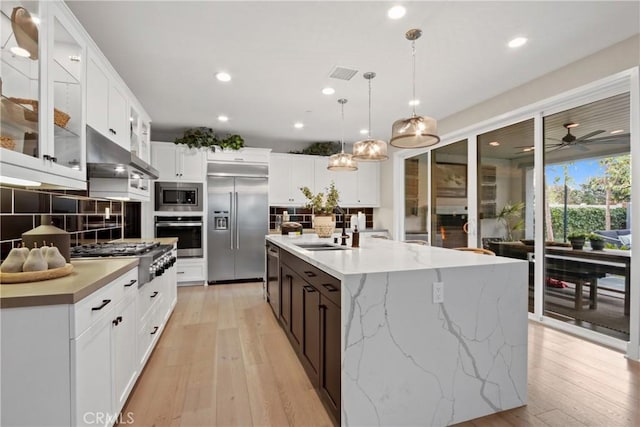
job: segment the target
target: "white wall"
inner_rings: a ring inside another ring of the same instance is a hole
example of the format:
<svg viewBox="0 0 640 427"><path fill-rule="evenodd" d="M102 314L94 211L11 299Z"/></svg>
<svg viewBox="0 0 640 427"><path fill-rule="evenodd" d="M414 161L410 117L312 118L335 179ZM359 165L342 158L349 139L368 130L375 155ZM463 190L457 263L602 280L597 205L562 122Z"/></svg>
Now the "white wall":
<svg viewBox="0 0 640 427"><path fill-rule="evenodd" d="M640 65L640 35L636 35L628 39L522 85L467 109L440 120L438 126L438 134L444 135L514 110L630 68ZM376 213L376 227L387 228L393 234L393 161L382 162L381 171L382 180L381 191L381 206ZM389 146L389 154L391 158L398 149Z"/></svg>

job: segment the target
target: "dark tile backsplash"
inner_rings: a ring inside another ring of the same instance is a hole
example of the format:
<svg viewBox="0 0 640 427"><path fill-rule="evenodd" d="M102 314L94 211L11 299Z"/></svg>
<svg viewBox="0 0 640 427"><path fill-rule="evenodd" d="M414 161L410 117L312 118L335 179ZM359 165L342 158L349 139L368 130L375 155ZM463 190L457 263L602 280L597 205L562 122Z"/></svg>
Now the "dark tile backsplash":
<svg viewBox="0 0 640 427"><path fill-rule="evenodd" d="M100 199L88 199L86 191L30 191L0 186L0 259L4 259L11 248L20 246L22 233L40 225L42 213L51 215L51 220L54 225L67 231L71 234L70 239L72 246L80 244L121 239L125 220L123 216L123 202ZM109 219L106 218L106 207L110 210Z"/></svg>
<svg viewBox="0 0 640 427"><path fill-rule="evenodd" d="M0 188L0 213L11 213L13 208L12 203L13 192L9 189L5 188Z"/></svg>
<svg viewBox="0 0 640 427"><path fill-rule="evenodd" d="M289 215L289 221L300 223L306 229L312 228L312 213L310 209L304 208L299 208L270 206L269 225L270 229L275 229L276 217L278 215L282 216L283 211L287 211ZM351 215L361 212L365 214L367 228L373 228L373 208L367 207L362 207L358 208L345 208L345 212L346 222L345 227L350 229L350 219ZM343 214L336 214L336 228L342 228L343 224Z"/></svg>
<svg viewBox="0 0 640 427"><path fill-rule="evenodd" d="M30 191L14 190L14 213L18 213L43 214L50 213L51 205L51 194L47 193Z"/></svg>

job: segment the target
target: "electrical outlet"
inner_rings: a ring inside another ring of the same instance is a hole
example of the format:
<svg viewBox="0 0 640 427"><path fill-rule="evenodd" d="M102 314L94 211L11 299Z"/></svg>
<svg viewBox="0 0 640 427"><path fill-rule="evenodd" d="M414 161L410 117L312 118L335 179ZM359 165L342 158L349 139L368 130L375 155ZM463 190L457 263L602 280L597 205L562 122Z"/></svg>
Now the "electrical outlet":
<svg viewBox="0 0 640 427"><path fill-rule="evenodd" d="M434 304L439 303L443 303L444 301L444 286L443 282L433 282L432 294L433 298L433 302Z"/></svg>

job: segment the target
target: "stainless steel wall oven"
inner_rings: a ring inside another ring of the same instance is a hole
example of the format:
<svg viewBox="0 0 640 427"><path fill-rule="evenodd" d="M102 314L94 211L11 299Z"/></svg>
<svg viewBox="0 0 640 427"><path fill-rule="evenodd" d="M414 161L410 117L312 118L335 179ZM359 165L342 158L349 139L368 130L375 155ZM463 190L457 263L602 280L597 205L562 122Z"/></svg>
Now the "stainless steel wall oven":
<svg viewBox="0 0 640 427"><path fill-rule="evenodd" d="M155 211L182 211L199 212L203 211L203 183L187 183L165 182L155 182Z"/></svg>
<svg viewBox="0 0 640 427"><path fill-rule="evenodd" d="M177 252L178 258L189 257L203 257L203 225L202 216L155 216L155 238L168 237L178 237Z"/></svg>

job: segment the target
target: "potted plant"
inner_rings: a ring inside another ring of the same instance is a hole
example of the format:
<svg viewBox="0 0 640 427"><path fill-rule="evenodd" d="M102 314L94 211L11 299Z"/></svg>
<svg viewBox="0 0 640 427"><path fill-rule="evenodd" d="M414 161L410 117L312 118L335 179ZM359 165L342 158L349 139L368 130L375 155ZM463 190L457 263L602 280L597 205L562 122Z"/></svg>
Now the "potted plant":
<svg viewBox="0 0 640 427"><path fill-rule="evenodd" d="M303 194L307 199L306 208L311 209L314 216L314 230L319 237L331 237L335 229L335 209L338 205L339 193L333 181L327 189L326 197L322 191L314 195L308 187L299 187Z"/></svg>
<svg viewBox="0 0 640 427"><path fill-rule="evenodd" d="M570 242L573 249L576 250L580 250L583 248L587 235L586 233L582 232L571 232L567 237Z"/></svg>
<svg viewBox="0 0 640 427"><path fill-rule="evenodd" d="M224 149L238 150L244 146L244 141L241 136L234 134L222 139L218 138L212 128L204 127L198 127L185 130L183 137L174 140L174 144L182 144L186 145L190 148L204 148L213 150L217 147Z"/></svg>
<svg viewBox="0 0 640 427"><path fill-rule="evenodd" d="M524 220L522 217L522 211L525 205L523 202L513 204L509 203L505 204L501 210L496 216L497 221L502 223L505 227L506 231L505 241L514 241L514 232L524 228Z"/></svg>
<svg viewBox="0 0 640 427"><path fill-rule="evenodd" d="M590 243L591 249L594 250L603 250L604 248L604 239L603 237L599 235L594 233L590 233L588 236Z"/></svg>

